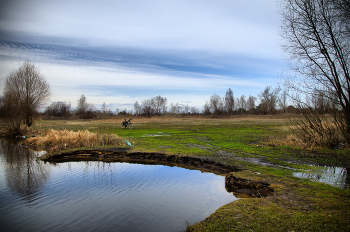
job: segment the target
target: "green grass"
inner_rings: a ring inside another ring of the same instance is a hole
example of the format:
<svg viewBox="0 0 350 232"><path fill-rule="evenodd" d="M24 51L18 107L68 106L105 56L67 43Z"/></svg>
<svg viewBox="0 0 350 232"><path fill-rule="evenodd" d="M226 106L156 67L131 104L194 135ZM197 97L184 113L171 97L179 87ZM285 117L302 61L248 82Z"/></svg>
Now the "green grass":
<svg viewBox="0 0 350 232"><path fill-rule="evenodd" d="M65 129L74 131L87 129L92 132L115 134L133 143L135 151L160 152L170 154L178 154L186 156L206 157L222 163L233 165L243 168L245 170L234 174L239 177L266 181L271 184L275 191L274 195L265 198L255 199L251 198L238 200L223 206L205 220L188 227L188 231L350 231L350 191L324 184L294 177L292 173L304 169L312 170L318 168L307 164L332 165L350 167L350 150L333 150L322 148L304 149L286 145L280 146L269 146L269 141L274 140L278 141L288 136L290 132L284 129L284 121L260 117L249 120L231 119L175 118L134 119L135 130L123 129L119 126L123 119L83 121L65 121L61 120L53 121L36 121L34 130L52 129L61 130ZM252 163L250 159L259 159L271 165L263 166L258 163Z"/></svg>

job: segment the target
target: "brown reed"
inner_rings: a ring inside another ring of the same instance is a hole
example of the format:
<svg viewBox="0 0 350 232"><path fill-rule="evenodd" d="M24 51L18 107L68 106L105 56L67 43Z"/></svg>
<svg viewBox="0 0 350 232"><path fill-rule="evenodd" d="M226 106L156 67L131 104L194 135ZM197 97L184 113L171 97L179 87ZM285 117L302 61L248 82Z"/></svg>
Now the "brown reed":
<svg viewBox="0 0 350 232"><path fill-rule="evenodd" d="M114 146L121 146L125 144L122 139L115 134L93 133L87 130L74 132L75 131L61 130L55 130L51 129L35 137L30 137L23 143L26 145L38 147L44 147L49 150L52 151L62 150L75 148L82 147L107 146L109 145Z"/></svg>

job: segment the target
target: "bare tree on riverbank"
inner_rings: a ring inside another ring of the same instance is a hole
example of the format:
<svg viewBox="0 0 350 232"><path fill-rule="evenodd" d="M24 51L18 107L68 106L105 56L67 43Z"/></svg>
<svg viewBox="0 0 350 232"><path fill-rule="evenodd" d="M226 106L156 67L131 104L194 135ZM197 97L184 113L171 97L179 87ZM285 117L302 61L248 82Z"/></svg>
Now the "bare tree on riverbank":
<svg viewBox="0 0 350 232"><path fill-rule="evenodd" d="M28 61L26 61L17 69L8 74L5 84L3 102L2 106L4 111L3 118L7 133L15 135L21 134L23 125L30 127L32 124L35 113L50 96L50 86L37 68L33 64Z"/></svg>

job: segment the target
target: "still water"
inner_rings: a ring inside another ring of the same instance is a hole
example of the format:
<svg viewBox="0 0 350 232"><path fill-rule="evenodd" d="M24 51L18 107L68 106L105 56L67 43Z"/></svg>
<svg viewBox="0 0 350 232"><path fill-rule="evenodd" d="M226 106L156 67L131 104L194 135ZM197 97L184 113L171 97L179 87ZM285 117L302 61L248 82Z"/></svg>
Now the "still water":
<svg viewBox="0 0 350 232"><path fill-rule="evenodd" d="M344 189L350 189L350 176L348 175L348 171L347 169L342 167L326 166L312 166L315 168L308 170L303 170L299 172L294 172L293 175L295 177L303 178L327 184Z"/></svg>
<svg viewBox="0 0 350 232"><path fill-rule="evenodd" d="M221 206L237 199L232 194L225 191L224 177L208 173L176 167L122 163L109 163L93 161L89 162L73 162L54 164L46 163L35 158L41 154L16 145L10 145L0 139L0 231L161 231L180 231L186 229L186 222L191 223L203 220Z"/></svg>

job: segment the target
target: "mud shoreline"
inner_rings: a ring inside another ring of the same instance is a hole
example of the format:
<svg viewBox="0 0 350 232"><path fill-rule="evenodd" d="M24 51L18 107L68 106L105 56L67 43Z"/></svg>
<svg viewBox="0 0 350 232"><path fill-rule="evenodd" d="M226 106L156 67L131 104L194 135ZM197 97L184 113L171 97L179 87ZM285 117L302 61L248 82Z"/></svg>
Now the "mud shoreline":
<svg viewBox="0 0 350 232"><path fill-rule="evenodd" d="M128 148L110 148L106 149L95 149L77 150L56 154L40 158L44 161L55 163L69 162L74 161L91 161L114 162L123 162L145 164L161 165L182 167L187 169L198 170L202 172L210 172L216 174L225 176L225 187L228 192L233 192L234 195L239 195L239 197L265 197L272 194L273 190L268 183L260 181L254 181L247 179L234 178L234 172L242 171L242 169L234 166L222 164L212 160L203 158L174 155L170 155L161 153L149 152L133 152Z"/></svg>

